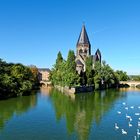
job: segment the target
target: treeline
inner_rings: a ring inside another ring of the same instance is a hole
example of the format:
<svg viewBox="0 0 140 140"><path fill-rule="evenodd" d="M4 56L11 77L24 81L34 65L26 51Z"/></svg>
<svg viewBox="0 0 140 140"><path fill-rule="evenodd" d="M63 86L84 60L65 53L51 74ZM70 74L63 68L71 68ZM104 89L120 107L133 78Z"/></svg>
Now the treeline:
<svg viewBox="0 0 140 140"><path fill-rule="evenodd" d="M130 76L130 80L135 81L140 81L140 75L130 75L129 78Z"/></svg>
<svg viewBox="0 0 140 140"><path fill-rule="evenodd" d="M0 60L0 99L6 98L13 97L21 95L26 95L30 94L30 92L33 88L37 87L39 83L37 75L38 71L36 67L28 67L21 64L17 64L9 63L6 62L1 59Z"/></svg>
<svg viewBox="0 0 140 140"><path fill-rule="evenodd" d="M86 62L85 60L86 66L86 71L79 74L77 73L76 68L75 56L74 51L70 50L68 54L67 60L64 60L60 51L57 56L56 62L52 70L50 75L50 79L53 85L68 86L68 87L81 86L91 86L91 85L95 87L95 89L99 89L106 88L114 87L118 86L120 80L121 81L125 81L129 79L129 78L126 73L127 72L119 71L115 71L107 64L106 64L104 60L102 63L98 62L97 61L94 65L94 70L93 67L93 61L92 57L87 57Z"/></svg>

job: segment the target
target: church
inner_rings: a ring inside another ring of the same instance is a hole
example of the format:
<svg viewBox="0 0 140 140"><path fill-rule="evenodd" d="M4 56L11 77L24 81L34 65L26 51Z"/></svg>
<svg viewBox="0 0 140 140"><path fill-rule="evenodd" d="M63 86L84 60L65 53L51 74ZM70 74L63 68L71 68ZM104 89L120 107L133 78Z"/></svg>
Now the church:
<svg viewBox="0 0 140 140"><path fill-rule="evenodd" d="M86 30L85 25L83 25L82 28L81 32L78 39L76 47L76 69L80 75L81 72L85 72L86 68L85 62L87 57L91 56L93 60L93 68L96 61L97 63L97 61L101 62L101 53L99 49L98 48L93 56L91 53L91 46Z"/></svg>

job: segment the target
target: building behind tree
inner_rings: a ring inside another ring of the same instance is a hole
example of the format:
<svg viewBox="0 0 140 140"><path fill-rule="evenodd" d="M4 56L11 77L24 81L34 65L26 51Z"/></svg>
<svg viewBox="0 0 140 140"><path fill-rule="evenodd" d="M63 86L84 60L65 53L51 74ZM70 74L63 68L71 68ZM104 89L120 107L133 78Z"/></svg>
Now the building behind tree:
<svg viewBox="0 0 140 140"><path fill-rule="evenodd" d="M94 67L95 62L100 61L101 63L101 53L99 49L98 48L94 55L91 54L91 45L89 40L88 35L86 31L85 25L83 25L82 28L81 32L78 39L76 47L76 69L80 75L81 72L85 72L86 70L86 64L85 64L87 56L88 57L92 57L93 64L93 68Z"/></svg>

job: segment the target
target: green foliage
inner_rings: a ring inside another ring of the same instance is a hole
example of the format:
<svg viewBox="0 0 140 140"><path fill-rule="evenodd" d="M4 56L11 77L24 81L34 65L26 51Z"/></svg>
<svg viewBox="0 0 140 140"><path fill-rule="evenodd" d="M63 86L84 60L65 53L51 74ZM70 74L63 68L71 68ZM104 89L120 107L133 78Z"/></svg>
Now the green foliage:
<svg viewBox="0 0 140 140"><path fill-rule="evenodd" d="M75 86L78 80L78 77L76 76L78 76L76 72L76 68L75 57L74 51L70 50L68 54L67 60L66 63L65 76L66 84L65 82L66 86L72 87L70 86Z"/></svg>
<svg viewBox="0 0 140 140"><path fill-rule="evenodd" d="M65 61L62 56L61 52L59 52L57 56L56 63L53 68L51 72L50 77L51 82L55 85L72 87L73 86L81 86L86 85L90 86L91 85L95 87L95 89L100 89L114 87L118 87L119 81L123 81L128 80L128 77L126 73L127 72L119 71L114 72L114 71L104 60L101 64L98 60L93 67L93 57L91 56L87 57L85 62L86 66L86 70L85 72L81 71L81 72L79 75L76 71L76 65L74 51L70 50L68 54L67 60Z"/></svg>
<svg viewBox="0 0 140 140"><path fill-rule="evenodd" d="M115 76L116 75L118 80L121 81L125 81L129 80L129 78L126 72L125 72L118 70L115 72Z"/></svg>
<svg viewBox="0 0 140 140"><path fill-rule="evenodd" d="M94 66L94 79L95 89L97 89L101 88L102 74L102 72L101 74L102 70L101 63L98 61L97 61Z"/></svg>
<svg viewBox="0 0 140 140"><path fill-rule="evenodd" d="M99 62L97 62L95 63L94 70L95 74L94 76L95 88L97 89L104 88L108 88L113 87L116 86L114 87L118 86L120 79L119 80L119 75L117 75L117 73L113 71L113 69L107 64L106 63L104 60L101 65Z"/></svg>
<svg viewBox="0 0 140 140"><path fill-rule="evenodd" d="M61 67L61 63L63 62L63 58L61 52L59 50L56 61L55 68L58 69Z"/></svg>
<svg viewBox="0 0 140 140"><path fill-rule="evenodd" d="M70 50L69 50L67 59L66 66L67 67L69 71L73 71L74 72L76 68L75 57L74 51Z"/></svg>
<svg viewBox="0 0 140 140"><path fill-rule="evenodd" d="M140 81L140 75L131 75L130 78L130 80L135 81Z"/></svg>
<svg viewBox="0 0 140 140"><path fill-rule="evenodd" d="M5 62L0 59L0 98L7 98L12 96L16 96L25 94L29 94L29 91L34 87L34 83L36 79L35 80L32 72L29 67L27 67L21 64L17 64L7 63Z"/></svg>
<svg viewBox="0 0 140 140"><path fill-rule="evenodd" d="M63 77L64 79L63 75L64 77L63 73L65 68L65 61L63 59L61 52L59 52L57 56L56 63L54 66L54 67L51 72L50 75L50 79L53 85L63 85L64 84Z"/></svg>
<svg viewBox="0 0 140 140"><path fill-rule="evenodd" d="M29 67L32 74L31 80L32 80L34 88L36 88L36 90L39 86L40 85L38 76L39 72L37 67L33 65L30 65Z"/></svg>
<svg viewBox="0 0 140 140"><path fill-rule="evenodd" d="M70 50L68 54L68 56L67 61L64 60L61 54L61 52L59 52L57 56L56 63L54 66L54 67L51 72L50 77L50 79L53 85L67 86L72 87L70 86L75 86L78 82L79 75L76 72L76 67L75 58L74 51Z"/></svg>
<svg viewBox="0 0 140 140"><path fill-rule="evenodd" d="M92 57L87 57L86 60L85 64L86 62L86 75L87 81L87 85L93 85L94 83L94 79L93 66L93 61Z"/></svg>
<svg viewBox="0 0 140 140"><path fill-rule="evenodd" d="M107 64L104 62L103 62L101 74L102 81L104 84L105 88L109 88L110 87L114 84L115 84L115 79L114 75L115 77L113 69Z"/></svg>

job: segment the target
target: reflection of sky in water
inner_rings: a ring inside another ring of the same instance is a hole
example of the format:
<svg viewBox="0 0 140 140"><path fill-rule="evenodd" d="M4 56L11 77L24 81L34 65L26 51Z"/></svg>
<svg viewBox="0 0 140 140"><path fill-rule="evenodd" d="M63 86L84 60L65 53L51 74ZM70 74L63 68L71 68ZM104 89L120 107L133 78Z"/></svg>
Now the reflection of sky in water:
<svg viewBox="0 0 140 140"><path fill-rule="evenodd" d="M54 90L50 91L50 89L44 89L40 92L38 92L37 96L28 96L19 98L15 98L3 101L0 101L0 140L11 140L15 139L22 140L32 140L30 139L39 140L44 140L65 139L63 140L71 139L69 140L78 139L83 140L87 139L102 140L133 140L136 133L138 119L140 116L135 116L135 112L140 112L140 109L137 107L140 106L140 91L119 91L111 90L99 92L95 92L94 94L79 94L75 96L75 99L71 99L71 98ZM132 124L133 126L129 128L128 124L128 120L126 118L126 113L132 117ZM121 128L128 131L128 135L122 135ZM116 130L114 126L116 122L121 129ZM127 111L124 105L121 103L125 102L129 109ZM134 110L129 108L134 104ZM117 111L121 111L121 114L118 114Z"/></svg>
<svg viewBox="0 0 140 140"><path fill-rule="evenodd" d="M111 137L111 133L114 140L115 139L124 139L129 140L127 139L133 140L135 135L137 134L138 122L140 120L138 120L140 116L136 116L135 114L136 112L140 112L140 109L137 107L140 106L140 101L139 103L140 97L140 92L136 91L127 91L122 93L127 96L125 97L127 98L123 98L114 103L114 107L108 115L107 119L107 121L105 116L102 123L101 121L101 126L102 124L104 128L105 126L107 128L102 130L105 132L102 132L110 135L110 137ZM132 123L131 121L132 127L129 127L128 122L130 122L129 119L126 118L126 114L132 117ZM127 131L127 135L122 135L122 133L121 129L123 129ZM117 129L116 131L114 126L116 122L119 127L118 131ZM117 111L120 111L121 113L122 114L118 114ZM125 105L121 104L124 102L127 104ZM129 107L134 106L134 109L133 109ZM128 110L125 109L125 107L128 107ZM104 130L108 130L107 132L105 131ZM112 131L114 128L114 132ZM107 127L106 124L108 124ZM116 137L116 138L114 137L115 135ZM112 139L110 138L108 138L108 139ZM104 139L103 137L102 139Z"/></svg>

